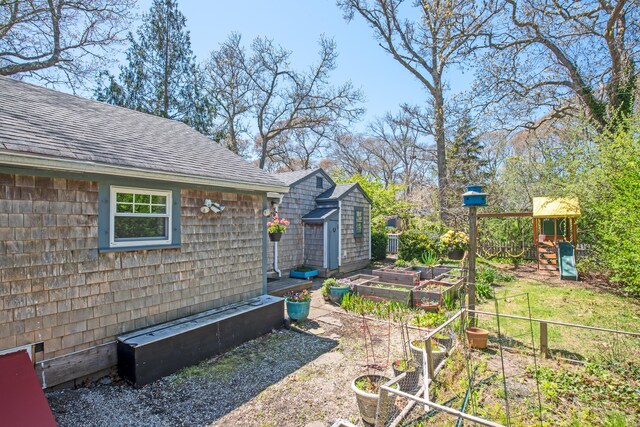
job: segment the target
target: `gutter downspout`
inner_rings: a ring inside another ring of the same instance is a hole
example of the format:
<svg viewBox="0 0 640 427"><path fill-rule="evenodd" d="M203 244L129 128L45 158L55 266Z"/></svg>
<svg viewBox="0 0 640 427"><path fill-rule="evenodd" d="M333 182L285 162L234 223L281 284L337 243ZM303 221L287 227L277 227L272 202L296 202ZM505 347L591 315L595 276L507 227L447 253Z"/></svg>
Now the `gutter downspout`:
<svg viewBox="0 0 640 427"><path fill-rule="evenodd" d="M261 214L262 232L262 273L262 295L268 295L267 280L268 258L268 244L267 221L267 217ZM263 211L268 208L268 203L267 198L265 193L262 198L262 205Z"/></svg>
<svg viewBox="0 0 640 427"><path fill-rule="evenodd" d="M274 270L278 275L278 277L281 277L281 272L278 268L278 243L276 240L274 243Z"/></svg>

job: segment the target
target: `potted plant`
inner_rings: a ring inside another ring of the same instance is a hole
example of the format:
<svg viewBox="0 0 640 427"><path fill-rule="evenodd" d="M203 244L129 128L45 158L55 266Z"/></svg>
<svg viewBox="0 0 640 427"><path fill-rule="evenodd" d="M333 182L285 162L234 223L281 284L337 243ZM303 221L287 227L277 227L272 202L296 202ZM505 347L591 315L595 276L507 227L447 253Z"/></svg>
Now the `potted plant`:
<svg viewBox="0 0 640 427"><path fill-rule="evenodd" d="M431 351L433 362L434 370L444 358L446 354L447 349L442 345L432 341L431 347ZM423 363L422 353L425 348L425 343L424 339L420 339L411 341L410 346L412 352L420 367Z"/></svg>
<svg viewBox="0 0 640 427"><path fill-rule="evenodd" d="M352 389L355 393L358 406L362 418L366 423L375 424L379 397L380 385L390 381L390 379L381 375L373 374L375 375L368 374L362 375L354 379L351 385ZM391 401L390 404L394 404L396 397L390 394L389 397ZM398 384L394 384L392 388L397 388Z"/></svg>
<svg viewBox="0 0 640 427"><path fill-rule="evenodd" d="M415 392L418 388L420 372L408 344L410 340L409 336L408 321L410 314L409 309L403 309L392 312L392 320L400 323L400 330L402 338L402 344L403 358L393 361L392 366L395 378L404 373L405 377L398 382L400 390L410 393Z"/></svg>
<svg viewBox="0 0 640 427"><path fill-rule="evenodd" d="M393 371L396 377L404 373L406 374L404 378L398 382L401 391L411 393L416 391L419 383L419 372L415 360L402 358L394 361L392 365Z"/></svg>
<svg viewBox="0 0 640 427"><path fill-rule="evenodd" d="M343 297L343 296L351 291L352 284L350 280L346 278L343 279L335 280L329 282L328 287L330 297L333 302L339 305Z"/></svg>
<svg viewBox="0 0 640 427"><path fill-rule="evenodd" d="M483 349L487 347L487 343L489 331L481 328L473 327L466 327L465 331L469 345L472 348Z"/></svg>
<svg viewBox="0 0 640 427"><path fill-rule="evenodd" d="M443 346L448 350L452 348L454 340L454 334L442 332L442 331L433 335L433 339L439 344Z"/></svg>
<svg viewBox="0 0 640 427"><path fill-rule="evenodd" d="M464 255L464 251L466 250L469 240L468 236L465 232L461 231L450 230L444 234L440 238L440 244L446 249L448 258L454 260L458 260L462 259Z"/></svg>
<svg viewBox="0 0 640 427"><path fill-rule="evenodd" d="M287 312L290 318L295 321L303 320L307 318L309 314L310 308L311 296L308 290L304 290L299 292L291 292L285 295L285 297Z"/></svg>
<svg viewBox="0 0 640 427"><path fill-rule="evenodd" d="M267 229L269 236L270 240L276 242L280 241L281 237L286 231L287 227L290 223L289 221L284 218L280 218L277 213L274 213L272 221L267 222Z"/></svg>

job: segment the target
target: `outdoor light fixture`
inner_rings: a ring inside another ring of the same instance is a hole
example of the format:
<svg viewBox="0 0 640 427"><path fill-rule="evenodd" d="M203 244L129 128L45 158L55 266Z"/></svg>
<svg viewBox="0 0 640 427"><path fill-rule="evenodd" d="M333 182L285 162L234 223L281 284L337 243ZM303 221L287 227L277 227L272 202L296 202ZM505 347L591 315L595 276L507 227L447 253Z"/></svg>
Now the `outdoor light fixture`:
<svg viewBox="0 0 640 427"><path fill-rule="evenodd" d="M212 212L217 213L221 213L225 208L225 206L221 204L213 202L209 199L204 200L204 206L200 209L202 213L206 214L212 211Z"/></svg>
<svg viewBox="0 0 640 427"><path fill-rule="evenodd" d="M266 216L268 216L273 212L277 213L278 211L279 206L282 202L284 195L285 194L279 193L268 192L267 197L270 201L271 208L269 209L270 213L269 215L265 214L266 210L262 212Z"/></svg>

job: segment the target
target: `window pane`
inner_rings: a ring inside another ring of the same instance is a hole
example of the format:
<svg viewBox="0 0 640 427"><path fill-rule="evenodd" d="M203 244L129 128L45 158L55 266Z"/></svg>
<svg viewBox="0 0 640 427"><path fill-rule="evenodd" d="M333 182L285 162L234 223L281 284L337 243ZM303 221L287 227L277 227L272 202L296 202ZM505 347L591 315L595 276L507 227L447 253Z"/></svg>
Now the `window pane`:
<svg viewBox="0 0 640 427"><path fill-rule="evenodd" d="M145 204L149 204L151 196L147 194L135 194L135 202L136 204L140 203Z"/></svg>
<svg viewBox="0 0 640 427"><path fill-rule="evenodd" d="M166 196L160 196L154 195L153 197L152 195L151 203L156 204L162 205L166 205Z"/></svg>
<svg viewBox="0 0 640 427"><path fill-rule="evenodd" d="M116 200L118 202L123 202L132 203L133 201L133 196L135 196L131 193L117 193Z"/></svg>
<svg viewBox="0 0 640 427"><path fill-rule="evenodd" d="M151 211L152 213L161 214L165 214L166 212L166 206L151 205Z"/></svg>
<svg viewBox="0 0 640 427"><path fill-rule="evenodd" d="M119 213L132 213L133 211L133 204L119 203L117 205L117 210L115 210Z"/></svg>
<svg viewBox="0 0 640 427"><path fill-rule="evenodd" d="M150 206L148 205L144 205L136 204L134 209L134 213L150 213Z"/></svg>
<svg viewBox="0 0 640 427"><path fill-rule="evenodd" d="M114 222L114 236L116 241L124 239L141 238L146 238L167 239L167 218L129 217L115 217Z"/></svg>

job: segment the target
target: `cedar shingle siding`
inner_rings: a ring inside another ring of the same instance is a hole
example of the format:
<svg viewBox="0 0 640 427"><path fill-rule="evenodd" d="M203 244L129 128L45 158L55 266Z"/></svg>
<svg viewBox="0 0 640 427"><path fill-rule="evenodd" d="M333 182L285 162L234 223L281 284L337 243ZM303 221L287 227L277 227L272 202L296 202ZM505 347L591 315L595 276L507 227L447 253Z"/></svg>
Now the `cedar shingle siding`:
<svg viewBox="0 0 640 427"><path fill-rule="evenodd" d="M309 175L290 189L289 193L284 195L282 203L279 208L279 216L291 221L291 223L278 245L278 268L282 271L288 271L305 263L305 257L316 260L319 256L316 254L306 254L307 246L303 247L303 241L304 225L301 218L316 207L315 198L328 188L331 184L323 180L323 188L317 188L316 183L316 177L322 174L318 171ZM274 243L268 242L268 269L273 269L273 253ZM319 266L322 266L322 253L319 254L320 260Z"/></svg>
<svg viewBox="0 0 640 427"><path fill-rule="evenodd" d="M307 224L305 227L305 260L303 264L316 267L322 267L324 260L324 233L323 235L324 228L322 224Z"/></svg>
<svg viewBox="0 0 640 427"><path fill-rule="evenodd" d="M44 360L113 341L117 335L130 331L260 295L262 291L262 196L181 189L181 247L177 249L161 249L98 253L98 186L97 182L0 173L0 349L44 341ZM222 203L227 207L221 215L201 214L200 208L205 197Z"/></svg>
<svg viewBox="0 0 640 427"><path fill-rule="evenodd" d="M342 201L342 210L341 208L342 224L341 236L342 242L342 260L341 264L344 268L355 264L366 265L369 260L370 218L369 203L359 190L352 190ZM361 207L363 211L363 232L361 236L354 236L354 207Z"/></svg>

